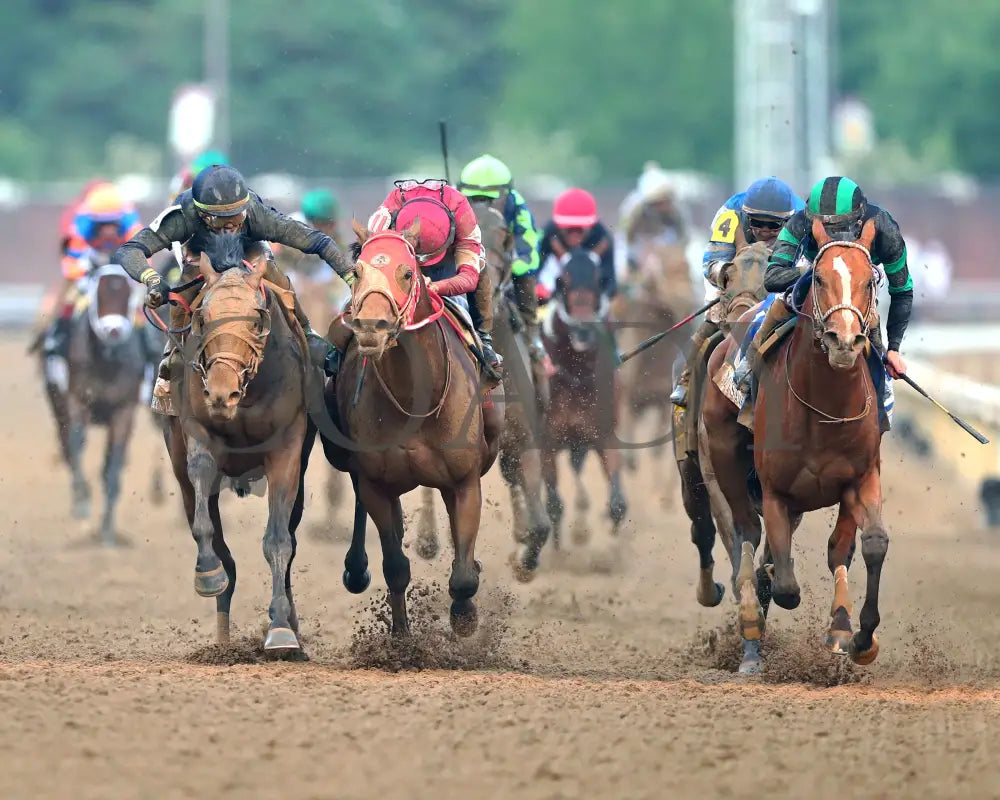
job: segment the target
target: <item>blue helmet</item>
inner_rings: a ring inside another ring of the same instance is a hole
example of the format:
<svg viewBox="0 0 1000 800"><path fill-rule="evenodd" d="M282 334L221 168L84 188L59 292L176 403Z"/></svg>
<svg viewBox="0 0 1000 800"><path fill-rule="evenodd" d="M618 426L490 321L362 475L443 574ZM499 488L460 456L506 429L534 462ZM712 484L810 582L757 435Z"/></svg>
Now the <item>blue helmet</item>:
<svg viewBox="0 0 1000 800"><path fill-rule="evenodd" d="M756 180L750 185L744 194L742 211L751 226L754 220L760 220L783 223L795 213L796 207L796 198L792 189L786 183L773 176Z"/></svg>

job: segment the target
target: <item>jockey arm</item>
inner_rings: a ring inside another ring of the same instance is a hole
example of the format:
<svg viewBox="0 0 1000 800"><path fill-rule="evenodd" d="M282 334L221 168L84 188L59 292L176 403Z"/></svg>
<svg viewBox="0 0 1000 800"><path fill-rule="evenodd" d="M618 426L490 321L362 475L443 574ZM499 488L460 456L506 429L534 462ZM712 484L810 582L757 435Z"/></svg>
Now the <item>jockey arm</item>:
<svg viewBox="0 0 1000 800"><path fill-rule="evenodd" d="M479 284L480 272L484 264L480 229L474 212L465 197L456 191L453 196L449 191L449 199L457 195L454 211L455 218L455 240L453 245L457 274L452 277L431 283L431 289L443 296L456 296L474 292Z"/></svg>
<svg viewBox="0 0 1000 800"><path fill-rule="evenodd" d="M539 235L535 225L533 216L522 195L515 190L510 190L505 203L505 217L513 230L515 257L511 267L513 277L537 273L540 264L538 248Z"/></svg>
<svg viewBox="0 0 1000 800"><path fill-rule="evenodd" d="M250 237L255 240L272 242L294 248L306 254L319 256L343 279L352 272L352 267L341 250L331 237L264 204L252 194L247 217L247 226Z"/></svg>
<svg viewBox="0 0 1000 800"><path fill-rule="evenodd" d="M703 255L703 275L715 288L720 288L722 269L735 258L736 250L735 240L737 229L741 223L737 212L734 207L743 197L739 194L732 197L718 210L712 222L709 242Z"/></svg>
<svg viewBox="0 0 1000 800"><path fill-rule="evenodd" d="M173 241L186 242L194 233L179 205L174 205L167 208L147 226L141 229L128 241L118 248L112 257L112 261L121 265L133 280L144 282L152 269L147 261L153 254L170 247Z"/></svg>

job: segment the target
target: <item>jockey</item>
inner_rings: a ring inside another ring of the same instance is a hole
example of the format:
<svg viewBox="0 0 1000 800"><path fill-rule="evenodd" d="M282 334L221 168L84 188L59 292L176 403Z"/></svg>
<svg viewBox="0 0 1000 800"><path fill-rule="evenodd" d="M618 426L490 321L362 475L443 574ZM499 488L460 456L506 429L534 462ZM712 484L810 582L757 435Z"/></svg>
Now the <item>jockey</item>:
<svg viewBox="0 0 1000 800"><path fill-rule="evenodd" d="M906 245L897 223L887 211L868 201L856 183L846 177L832 176L817 182L812 189L805 209L792 216L781 231L765 274L765 288L770 292L785 292L794 286L793 297L798 300L811 281L811 268L802 275L796 265L798 256L803 255L811 263L818 252L811 230L813 220L821 219L828 234L834 239L853 242L859 237L863 226L868 220L874 220L876 231L870 254L873 264L881 265L888 279L890 303L886 324L887 346L882 346L880 325L874 324L869 334L872 345L880 356L884 354L888 375L894 379L907 372L899 351L910 317L913 297L913 281L908 269ZM786 296L774 299L758 331L748 346L745 361L734 377L741 385L747 386L751 372L757 372L760 364L759 347L776 328L795 314Z"/></svg>
<svg viewBox="0 0 1000 800"><path fill-rule="evenodd" d="M634 258L632 250L636 242L642 238L655 238L685 246L688 238L689 222L678 201L676 189L670 175L654 162L647 162L636 188L622 204L620 220L620 234L624 243L629 266L633 266Z"/></svg>
<svg viewBox="0 0 1000 800"><path fill-rule="evenodd" d="M73 224L87 197L95 187L109 183L102 179L95 179L88 182L74 200L65 208L60 217L59 227L60 245L60 255L65 256L69 242L73 234Z"/></svg>
<svg viewBox="0 0 1000 800"><path fill-rule="evenodd" d="M418 263L432 290L442 296L465 296L472 320L482 344L484 360L490 365L486 372L491 381L499 382L502 361L494 350L491 336L493 317L493 289L489 271L484 269L485 261L477 218L466 196L440 179L396 181L395 187L369 219L367 227L372 234L390 229L400 231L408 229L419 217L420 235L416 250Z"/></svg>
<svg viewBox="0 0 1000 800"><path fill-rule="evenodd" d="M533 359L537 361L544 359L544 348L539 337L538 322L537 274L539 266L538 245L539 238L533 216L523 196L513 187L511 170L501 161L490 155L484 154L468 163L462 170L458 188L471 201L484 200L502 213L508 229L513 238L513 259L509 268L518 309L524 322L530 351Z"/></svg>
<svg viewBox="0 0 1000 800"><path fill-rule="evenodd" d="M540 270L537 291L541 302L547 302L555 288L560 272L560 259L572 249L581 247L599 256L601 272L601 291L610 301L617 293L617 283L614 264L614 247L611 235L599 219L596 199L588 192L579 188L571 188L560 194L554 201L551 221L544 227L539 245Z"/></svg>
<svg viewBox="0 0 1000 800"><path fill-rule="evenodd" d="M249 190L241 174L231 166L213 165L198 174L190 190L185 191L148 226L119 248L113 258L134 278L147 286L146 304L153 309L167 303L170 287L147 261L153 254L171 246L172 242L182 242L186 255L181 279L186 282L199 277L198 258L209 238L220 232L240 232L251 242L274 241L321 257L342 277L350 283L354 279L349 263L330 237L282 214L262 201L259 196ZM296 299L295 314L307 337L313 362L324 363L331 349L329 343L314 331ZM169 339L154 390L155 398L168 398L171 370L180 359ZM283 289L291 288L288 280L271 258L264 278ZM170 328L179 329L188 323L188 314L180 305L171 307ZM197 295L198 285L186 289L184 296L189 302Z"/></svg>
<svg viewBox="0 0 1000 800"><path fill-rule="evenodd" d="M771 176L755 181L745 190L734 195L718 210L712 222L710 239L703 256L704 277L710 285L705 296L706 303L720 296L723 269L731 263L739 246L761 241L774 246L783 224L806 205L787 184L775 177ZM692 338L691 349L692 356L696 355L708 339L718 331L723 309L718 304L710 310ZM676 406L685 407L690 376L691 362L689 357L670 399Z"/></svg>
<svg viewBox="0 0 1000 800"><path fill-rule="evenodd" d="M81 205L70 226L61 265L63 281L58 296L56 314L45 338L44 352L47 357L63 357L74 309L84 292L86 279L93 268L110 264L110 254L142 228L139 215L133 205L125 200L114 184L101 182L93 187Z"/></svg>

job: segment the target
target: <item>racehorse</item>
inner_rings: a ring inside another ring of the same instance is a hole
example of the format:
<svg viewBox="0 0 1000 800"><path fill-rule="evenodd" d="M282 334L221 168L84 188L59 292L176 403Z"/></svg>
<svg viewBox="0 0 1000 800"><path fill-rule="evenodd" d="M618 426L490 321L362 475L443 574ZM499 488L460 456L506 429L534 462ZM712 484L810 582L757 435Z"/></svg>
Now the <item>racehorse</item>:
<svg viewBox="0 0 1000 800"><path fill-rule="evenodd" d="M448 513L454 551L450 582L452 629L460 635L470 635L477 627L477 612L472 599L478 589L481 566L474 556L481 515L481 478L497 458L503 418L501 385L483 402L479 370L457 326L445 312L442 299L428 291L413 249L419 237L419 220L406 231L372 234L356 222L353 227L361 246L355 265L356 277L350 311L330 325L330 339L343 345L344 356L337 378L327 386L327 408L337 429L321 431L325 455L336 468L350 472L356 495L355 522L351 544L345 559L344 586L353 593L364 592L370 581L365 544L365 511L379 530L394 637L410 632L405 593L410 581L410 562L403 552L404 524L400 496L421 485L438 489Z"/></svg>
<svg viewBox="0 0 1000 800"><path fill-rule="evenodd" d="M146 351L136 319L142 291L117 264L94 268L88 275L84 310L76 314L71 324L68 342L68 377L65 392L53 382L47 382L49 401L57 424L62 455L72 474L73 516L79 519L88 519L91 512L91 490L81 463L88 425L95 424L106 426L108 431L103 470L104 504L99 533L103 545L115 545L117 538L115 518L121 487L121 476L132 431L146 364Z"/></svg>
<svg viewBox="0 0 1000 800"><path fill-rule="evenodd" d="M763 365L753 415L753 457L767 542L763 570L753 571L752 558L761 537L760 521L748 488L748 452L741 448L734 451L735 411L714 384L709 387L705 409L711 456L718 481L732 512L736 540L733 551L742 554L738 580L744 639L759 640L764 628L763 604L758 604L758 594L769 595L781 608L794 609L801 601L791 556L791 537L805 512L838 505L839 514L828 544L828 566L836 582L826 643L835 654L849 654L853 662L867 666L877 658L878 597L881 572L889 541L881 516L880 433L876 392L864 353L870 346L868 331L877 310L877 276L869 254L876 227L867 221L857 242L832 240L818 219L811 228L818 250L792 333L773 348L774 355ZM866 596L857 633L852 633L847 571L854 554L858 527L867 574ZM717 368L725 349L719 347L712 358ZM745 654L743 671L755 671Z"/></svg>
<svg viewBox="0 0 1000 800"><path fill-rule="evenodd" d="M283 290L261 280L268 266L268 251L256 242L245 250L240 235L215 234L199 260L204 286L192 307L191 347L186 347L184 373L171 387L179 417L171 417L165 438L173 469L181 490L185 511L197 548L194 584L199 596L216 598L218 644L227 644L230 636L230 606L236 583L236 565L225 540L219 508L219 494L223 476L237 479L243 487L250 478L267 477L269 514L262 548L271 570L272 592L264 649L290 651L290 656L304 658L298 633L298 620L291 587L291 568L296 552L295 532L302 515L305 462L300 462L307 428L306 385L312 376L303 332L281 297Z"/></svg>
<svg viewBox="0 0 1000 800"><path fill-rule="evenodd" d="M496 348L504 360L503 380L505 416L499 458L501 474L510 491L514 539L520 546L510 559L516 578L526 581L533 577L538 565L538 556L550 533L551 525L542 496L541 454L538 447L544 411L536 381L545 377L533 368L525 340L521 333L525 325L514 298L510 270L513 237L501 212L489 202L473 200L471 204L479 222L495 293L493 335ZM422 557L433 558L437 552L437 535L431 490L426 488L422 495L417 551Z"/></svg>
<svg viewBox="0 0 1000 800"><path fill-rule="evenodd" d="M630 277L619 302L621 309L614 316L623 323L618 334L619 346L630 349L652 334L668 329L679 319L681 311L689 307L694 295L684 249L677 244L647 238L636 243L637 267L634 275ZM640 359L627 362L621 367L622 401L620 430L624 442L637 444L636 429L639 419L649 412L655 413L659 421L658 430L665 431L669 428L672 406L669 397L673 388L671 371L673 354L666 346L648 350ZM633 472L638 466L637 451L631 448L624 451L625 466ZM656 447L655 453L662 456L666 448Z"/></svg>
<svg viewBox="0 0 1000 800"><path fill-rule="evenodd" d="M558 548L564 505L558 491L556 457L561 450L569 449L574 472L578 475L586 454L591 450L598 451L609 486L608 512L615 532L626 515L627 505L621 482L621 457L614 445L619 389L615 367L614 346L608 327L608 300L601 292L598 258L584 248L576 248L561 257L562 268L543 327L543 339L555 370L551 380L551 399L546 421L542 452L542 470L547 492L547 508L553 528L554 545ZM583 510L586 496L578 479L577 508Z"/></svg>
<svg viewBox="0 0 1000 800"><path fill-rule="evenodd" d="M720 329L706 344L702 352L691 354L692 366L687 408L674 410L673 443L681 480L683 504L691 522L691 537L699 552L700 572L696 598L702 606L718 606L724 595L724 586L714 581L714 565L713 550L718 530L733 566L734 596L739 592L735 582L741 554L733 551L734 534L731 512L715 478L715 472L707 446L708 436L701 413L708 384L707 365L712 353L730 335L737 341L742 339L747 326L739 324L740 317L766 297L763 280L771 250L767 243L759 242L741 248L722 273L720 299Z"/></svg>

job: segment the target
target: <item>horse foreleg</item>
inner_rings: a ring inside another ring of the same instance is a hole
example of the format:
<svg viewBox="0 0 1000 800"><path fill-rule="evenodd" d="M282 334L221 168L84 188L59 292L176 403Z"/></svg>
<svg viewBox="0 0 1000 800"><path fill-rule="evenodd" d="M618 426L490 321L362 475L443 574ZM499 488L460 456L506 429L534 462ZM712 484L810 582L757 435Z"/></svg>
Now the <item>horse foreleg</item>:
<svg viewBox="0 0 1000 800"><path fill-rule="evenodd" d="M550 447L546 447L541 453L541 469L547 496L546 510L551 523L554 549L558 550L560 546L561 523L564 511L564 505L558 490L558 478L556 462L556 451Z"/></svg>
<svg viewBox="0 0 1000 800"><path fill-rule="evenodd" d="M402 542L404 533L402 508L398 497L392 496L382 487L361 476L358 482L358 490L363 506L371 517L379 531L383 557L383 572L387 587L392 619L392 636L397 637L407 636L410 632L405 594L411 579L410 563L403 551Z"/></svg>
<svg viewBox="0 0 1000 800"><path fill-rule="evenodd" d="M574 477L575 491L575 507L578 512L584 513L589 510L589 496L582 480L582 469L589 451L587 446L579 445L575 445L570 448L570 457L571 469Z"/></svg>
<svg viewBox="0 0 1000 800"><path fill-rule="evenodd" d="M794 573L794 561L791 556L791 519L785 502L765 487L763 493L762 509L767 540L774 560L774 573L772 581L772 599L778 606L790 610L796 608L801 600L800 589Z"/></svg>
<svg viewBox="0 0 1000 800"><path fill-rule="evenodd" d="M224 537L219 504L219 492L210 495L208 502L208 509L214 530L212 545L213 549L220 559L228 580L228 584L224 591L216 596L216 640L219 645L228 645L230 641L230 614L231 602L235 589L237 575L235 561Z"/></svg>
<svg viewBox="0 0 1000 800"><path fill-rule="evenodd" d="M477 628L477 610L471 598L478 592L481 565L475 559L475 546L481 518L481 485L478 475L467 480L465 484L455 488L440 490L448 512L454 550L454 557L449 584L449 592L452 598L450 613L451 625L456 634L463 636L471 635Z"/></svg>
<svg viewBox="0 0 1000 800"><path fill-rule="evenodd" d="M527 531L528 525L525 486L522 480L522 473L519 455L516 451L516 447L520 442L505 442L499 456L500 473L510 493L512 518L512 537L517 544L523 544L527 539Z"/></svg>
<svg viewBox="0 0 1000 800"><path fill-rule="evenodd" d="M846 655L852 635L851 615L852 607L848 585L848 571L855 547L857 525L849 508L843 501L840 505L837 521L828 543L828 566L834 578L834 596L831 608L831 618L825 644L837 655Z"/></svg>
<svg viewBox="0 0 1000 800"><path fill-rule="evenodd" d="M518 580L527 581L532 579L538 566L540 553L546 542L552 529L552 524L542 500L542 459L539 449L522 450L519 461L521 480L521 495L527 507L527 536L515 556L514 571Z"/></svg>
<svg viewBox="0 0 1000 800"><path fill-rule="evenodd" d="M422 486L420 494L421 501L418 516L418 529L415 547L417 554L425 560L433 560L439 552L439 546L437 525L434 508L434 494L432 488Z"/></svg>
<svg viewBox="0 0 1000 800"><path fill-rule="evenodd" d="M73 505L72 509L74 518L84 520L90 518L91 508L91 490L83 471L82 460L86 437L87 413L81 402L70 396L67 405L67 448L68 462L72 476Z"/></svg>
<svg viewBox="0 0 1000 800"><path fill-rule="evenodd" d="M600 459L604 472L609 484L609 502L608 509L610 518L612 522L612 532L617 533L619 526L624 519L627 512L627 504L621 483L621 456L620 451L616 449L605 448L600 451Z"/></svg>
<svg viewBox="0 0 1000 800"><path fill-rule="evenodd" d="M103 478L105 494L105 502L100 531L101 540L105 546L113 546L116 542L116 535L115 515L121 487L121 474L125 463L127 448L133 429L135 406L130 404L115 413L108 428L106 450L103 471Z"/></svg>
<svg viewBox="0 0 1000 800"><path fill-rule="evenodd" d="M888 547L889 535L883 523L881 513L882 497L879 471L877 467L862 479L856 491L848 491L844 500L851 512L855 522L861 529L862 555L865 562L867 577L865 600L859 618L859 630L852 638L849 645L849 655L854 662L863 665L871 664L877 657L879 648L875 631L880 622L878 600L881 572Z"/></svg>
<svg viewBox="0 0 1000 800"><path fill-rule="evenodd" d="M358 478L352 471L351 480L355 498L354 509L354 516L351 543L345 558L345 568L342 578L343 584L348 591L354 594L361 594L370 586L371 576L368 567L368 561L365 542L367 522L367 513L358 493Z"/></svg>
<svg viewBox="0 0 1000 800"><path fill-rule="evenodd" d="M189 517L192 534L198 547L194 583L196 592L202 597L216 597L228 589L229 578L213 546L215 530L209 511L209 497L219 491L216 487L218 472L216 461L205 445L195 436L188 436L186 466L187 475L193 487L193 512Z"/></svg>

